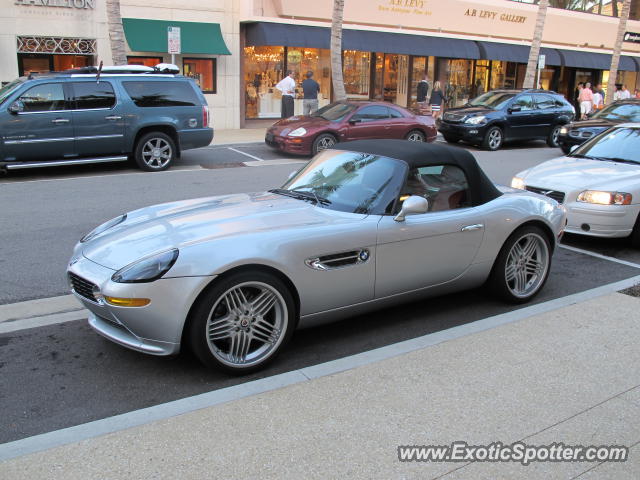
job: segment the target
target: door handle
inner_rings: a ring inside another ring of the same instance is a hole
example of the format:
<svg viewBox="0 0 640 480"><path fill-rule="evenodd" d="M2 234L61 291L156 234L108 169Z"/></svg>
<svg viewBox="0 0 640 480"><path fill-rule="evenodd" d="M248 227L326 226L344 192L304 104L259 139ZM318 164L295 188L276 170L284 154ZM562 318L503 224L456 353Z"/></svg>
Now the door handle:
<svg viewBox="0 0 640 480"><path fill-rule="evenodd" d="M62 124L69 123L70 121L69 119L59 118L51 121L51 123L56 124Z"/></svg>
<svg viewBox="0 0 640 480"><path fill-rule="evenodd" d="M108 120L118 120L122 119L122 116L116 115L112 115L104 117L106 118L104 119Z"/></svg>
<svg viewBox="0 0 640 480"><path fill-rule="evenodd" d="M462 228L461 231L464 232L469 231L473 231L480 230L484 228L484 225L482 224L472 224L474 225L469 225Z"/></svg>

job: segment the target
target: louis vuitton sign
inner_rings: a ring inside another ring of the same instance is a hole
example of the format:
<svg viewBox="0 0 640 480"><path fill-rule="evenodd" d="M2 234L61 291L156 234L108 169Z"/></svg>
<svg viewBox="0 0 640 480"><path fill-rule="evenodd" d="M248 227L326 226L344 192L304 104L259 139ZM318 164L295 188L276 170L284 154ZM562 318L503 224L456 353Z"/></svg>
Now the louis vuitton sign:
<svg viewBox="0 0 640 480"><path fill-rule="evenodd" d="M75 9L95 9L95 0L15 0L13 4L32 7L55 7Z"/></svg>

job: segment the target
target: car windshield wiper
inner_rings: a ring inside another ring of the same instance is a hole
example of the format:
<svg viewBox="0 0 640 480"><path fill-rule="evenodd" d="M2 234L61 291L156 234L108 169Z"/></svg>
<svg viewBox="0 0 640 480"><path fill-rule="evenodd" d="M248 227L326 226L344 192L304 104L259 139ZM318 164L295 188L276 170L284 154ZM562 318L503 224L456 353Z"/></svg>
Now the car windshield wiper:
<svg viewBox="0 0 640 480"><path fill-rule="evenodd" d="M606 160L621 163L625 163L637 165L640 165L640 162L629 159L622 158L616 157L612 157L614 158L603 158L601 159Z"/></svg>
<svg viewBox="0 0 640 480"><path fill-rule="evenodd" d="M291 189L293 190L283 189L273 189L268 191L271 193L274 193L292 197L293 198L305 200L312 200L317 204L326 205L330 205L332 202L324 197L318 196L315 192L311 191L306 191Z"/></svg>

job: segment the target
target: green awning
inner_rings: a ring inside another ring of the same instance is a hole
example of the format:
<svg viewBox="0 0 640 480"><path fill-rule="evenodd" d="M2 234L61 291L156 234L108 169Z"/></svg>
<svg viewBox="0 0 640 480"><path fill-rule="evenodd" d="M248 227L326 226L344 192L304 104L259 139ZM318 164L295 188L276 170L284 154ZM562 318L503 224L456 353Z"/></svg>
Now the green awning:
<svg viewBox="0 0 640 480"><path fill-rule="evenodd" d="M196 54L231 55L221 35L220 25L216 23L207 23L123 18L122 21L127 42L132 52L168 52L168 42L167 37L168 27L180 27L181 51L184 54Z"/></svg>

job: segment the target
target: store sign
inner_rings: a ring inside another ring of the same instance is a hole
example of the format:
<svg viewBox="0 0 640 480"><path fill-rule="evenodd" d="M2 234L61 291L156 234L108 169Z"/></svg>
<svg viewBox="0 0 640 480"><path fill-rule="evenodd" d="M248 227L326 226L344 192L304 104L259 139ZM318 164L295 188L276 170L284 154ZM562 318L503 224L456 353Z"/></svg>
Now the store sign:
<svg viewBox="0 0 640 480"><path fill-rule="evenodd" d="M623 39L626 42L636 43L640 43L640 33L629 32L625 32Z"/></svg>
<svg viewBox="0 0 640 480"><path fill-rule="evenodd" d="M168 54L181 54L181 31L180 27L174 27L171 26L167 27L168 49Z"/></svg>
<svg viewBox="0 0 640 480"><path fill-rule="evenodd" d="M42 7L57 7L79 9L95 9L95 0L14 0L15 5Z"/></svg>

